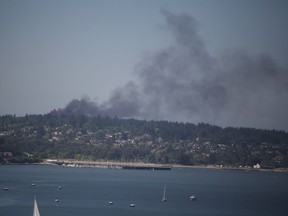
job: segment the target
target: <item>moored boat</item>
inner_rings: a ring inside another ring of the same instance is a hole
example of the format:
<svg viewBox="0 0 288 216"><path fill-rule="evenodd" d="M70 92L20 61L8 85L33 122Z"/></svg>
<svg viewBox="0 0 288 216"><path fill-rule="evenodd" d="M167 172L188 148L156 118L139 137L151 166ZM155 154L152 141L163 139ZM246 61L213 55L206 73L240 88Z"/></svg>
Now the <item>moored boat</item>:
<svg viewBox="0 0 288 216"><path fill-rule="evenodd" d="M130 206L131 207L133 208L137 206L136 205L135 203L131 203Z"/></svg>
<svg viewBox="0 0 288 216"><path fill-rule="evenodd" d="M195 195L191 195L190 198L191 201L196 201L196 196Z"/></svg>

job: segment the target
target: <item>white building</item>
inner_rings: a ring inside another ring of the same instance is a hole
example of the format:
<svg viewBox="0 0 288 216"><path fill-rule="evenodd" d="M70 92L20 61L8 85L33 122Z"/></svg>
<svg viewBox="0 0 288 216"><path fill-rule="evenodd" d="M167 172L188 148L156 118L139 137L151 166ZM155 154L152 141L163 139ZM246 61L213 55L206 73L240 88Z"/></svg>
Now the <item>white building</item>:
<svg viewBox="0 0 288 216"><path fill-rule="evenodd" d="M253 165L253 168L258 169L260 169L260 164L257 163L256 165Z"/></svg>

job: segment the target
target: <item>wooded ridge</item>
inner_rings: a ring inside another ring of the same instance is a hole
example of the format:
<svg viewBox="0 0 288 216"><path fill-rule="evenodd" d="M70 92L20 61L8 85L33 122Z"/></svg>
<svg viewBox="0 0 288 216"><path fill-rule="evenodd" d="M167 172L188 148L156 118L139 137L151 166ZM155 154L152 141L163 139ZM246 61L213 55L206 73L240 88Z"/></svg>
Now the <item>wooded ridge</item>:
<svg viewBox="0 0 288 216"><path fill-rule="evenodd" d="M222 127L201 123L197 124L162 121L153 121L130 119L123 119L99 116L95 117L62 114L56 111L43 115L27 115L23 117L18 117L11 115L0 116L0 163L14 163L37 162L47 158L65 158L81 160L104 160L130 162L137 162L191 165L206 164L238 166L251 166L259 164L263 167L273 168L278 167L287 167L288 151L288 133L283 131L243 128Z"/></svg>

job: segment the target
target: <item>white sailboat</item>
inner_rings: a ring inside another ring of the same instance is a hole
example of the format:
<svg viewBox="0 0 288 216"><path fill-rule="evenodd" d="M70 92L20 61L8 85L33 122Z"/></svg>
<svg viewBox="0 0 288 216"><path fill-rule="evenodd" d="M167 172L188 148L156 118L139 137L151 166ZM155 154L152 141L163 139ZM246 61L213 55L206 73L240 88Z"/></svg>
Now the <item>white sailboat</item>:
<svg viewBox="0 0 288 216"><path fill-rule="evenodd" d="M108 205L114 205L113 201L111 199L111 194L109 194L109 198L110 202L109 200Z"/></svg>
<svg viewBox="0 0 288 216"><path fill-rule="evenodd" d="M133 196L131 194L131 201L130 206L131 208L135 208L136 206L135 202L133 202Z"/></svg>
<svg viewBox="0 0 288 216"><path fill-rule="evenodd" d="M166 185L165 183L164 188L162 200L162 202L166 202L167 201L166 194Z"/></svg>
<svg viewBox="0 0 288 216"><path fill-rule="evenodd" d="M36 198L35 196L34 199L34 205L33 212L33 216L40 216L40 215L37 203Z"/></svg>

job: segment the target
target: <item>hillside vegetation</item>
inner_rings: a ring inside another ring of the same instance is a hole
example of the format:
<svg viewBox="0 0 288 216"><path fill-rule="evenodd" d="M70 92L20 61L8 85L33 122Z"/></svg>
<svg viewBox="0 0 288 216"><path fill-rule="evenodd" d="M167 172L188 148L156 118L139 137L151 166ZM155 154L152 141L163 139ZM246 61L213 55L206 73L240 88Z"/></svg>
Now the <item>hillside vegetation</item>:
<svg viewBox="0 0 288 216"><path fill-rule="evenodd" d="M182 123L163 121L151 121L131 119L121 119L101 116L91 117L76 115L67 115L55 111L44 115L27 115L23 118L10 115L0 116L0 162L4 163L11 162L36 162L46 158L65 158L83 160L105 160L129 162L142 162L191 165L202 164L213 164L237 166L251 166L258 163L263 167L287 167L288 151L288 133L283 131L252 129L254 128L234 128L230 127L224 128L202 123L196 125L191 123Z"/></svg>

